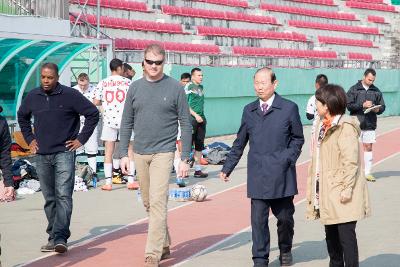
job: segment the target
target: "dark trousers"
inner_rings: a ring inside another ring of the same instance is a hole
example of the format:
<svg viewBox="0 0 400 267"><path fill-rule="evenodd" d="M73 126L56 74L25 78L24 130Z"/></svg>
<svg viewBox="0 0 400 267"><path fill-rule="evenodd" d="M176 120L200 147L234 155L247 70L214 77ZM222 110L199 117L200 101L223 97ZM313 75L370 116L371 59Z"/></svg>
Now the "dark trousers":
<svg viewBox="0 0 400 267"><path fill-rule="evenodd" d="M269 261L270 241L270 236L268 223L269 211L271 207L272 212L277 219L277 226L278 242L280 253L286 253L291 251L294 232L294 221L293 216L295 209L293 202L293 197L288 197L284 198L267 200L263 199L251 199L251 214L252 236L253 244L252 248L253 262L256 264L263 264L267 265Z"/></svg>
<svg viewBox="0 0 400 267"><path fill-rule="evenodd" d="M358 248L356 234L355 230L356 226L356 221L346 223L330 225L325 225L326 239L327 247L330 258L330 267L359 267Z"/></svg>
<svg viewBox="0 0 400 267"><path fill-rule="evenodd" d="M206 118L205 120L204 118L202 123L198 123L194 117L191 117L191 121L193 129L192 140L193 143L195 147L195 151L201 151L205 149L204 144L204 142L206 134L206 123L207 125Z"/></svg>
<svg viewBox="0 0 400 267"><path fill-rule="evenodd" d="M38 155L37 164L37 171L43 196L45 200L44 210L48 221L47 232L49 236L48 240L55 243L66 242L70 235L70 231L69 229L73 205L72 200L72 196L74 187L75 165L75 152L61 152L47 155Z"/></svg>

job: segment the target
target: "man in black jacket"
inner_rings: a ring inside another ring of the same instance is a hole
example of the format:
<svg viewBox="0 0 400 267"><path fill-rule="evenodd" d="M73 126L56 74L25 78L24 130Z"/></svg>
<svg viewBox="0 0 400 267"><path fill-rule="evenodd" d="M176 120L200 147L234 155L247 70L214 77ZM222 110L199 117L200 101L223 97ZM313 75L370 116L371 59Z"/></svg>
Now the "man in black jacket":
<svg viewBox="0 0 400 267"><path fill-rule="evenodd" d="M12 164L10 151L11 143L11 138L8 125L6 119L2 116L0 116L0 168L2 175L0 175L0 181L2 177L5 188L5 193L6 197L11 197L14 193L13 181L12 176L12 170L11 172ZM0 114L3 109L0 105Z"/></svg>
<svg viewBox="0 0 400 267"><path fill-rule="evenodd" d="M364 150L364 157L365 175L367 180L373 182L377 181L371 173L372 161L373 161L372 144L376 142L375 130L377 126L377 115L382 114L385 110L385 105L382 93L373 83L374 83L376 77L376 73L374 69L369 68L364 73L364 77L349 89L347 93L347 107L350 112L350 115L357 116L360 122L361 134L360 139L363 144Z"/></svg>
<svg viewBox="0 0 400 267"><path fill-rule="evenodd" d="M13 184L12 173L11 169L12 165L10 150L11 144L11 138L7 122L4 117L0 115L0 172L1 170L0 178L0 182L4 182L5 192L5 198L12 198L14 194L14 189ZM0 114L3 109L0 105ZM0 248L0 257L1 255L1 246ZM0 234L0 241L1 239L1 232ZM1 259L0 261L0 267L1 265Z"/></svg>
<svg viewBox="0 0 400 267"><path fill-rule="evenodd" d="M92 134L99 120L99 113L96 107L79 92L72 88L60 84L57 65L50 63L45 63L41 68L41 87L31 90L24 99L18 111L18 121L25 140L29 145L32 152L37 154L37 171L41 188L45 201L44 208L48 222L47 230L48 236L48 243L40 248L42 252L55 251L62 254L67 251L67 240L70 236L69 228L72 211L72 195L74 186L75 168L75 150L84 144ZM85 116L85 122L80 134L80 115ZM34 119L34 133L31 126L32 115Z"/></svg>

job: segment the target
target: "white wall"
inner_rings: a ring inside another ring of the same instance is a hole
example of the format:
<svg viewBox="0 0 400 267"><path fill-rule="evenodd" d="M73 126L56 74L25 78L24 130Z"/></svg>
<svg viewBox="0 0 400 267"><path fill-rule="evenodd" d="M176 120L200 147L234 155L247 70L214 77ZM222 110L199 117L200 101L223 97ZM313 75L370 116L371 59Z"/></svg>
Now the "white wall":
<svg viewBox="0 0 400 267"><path fill-rule="evenodd" d="M69 20L64 20L53 18L47 18L28 16L0 15L0 31L5 32L23 33L30 34L38 34L56 36L70 36L70 24Z"/></svg>

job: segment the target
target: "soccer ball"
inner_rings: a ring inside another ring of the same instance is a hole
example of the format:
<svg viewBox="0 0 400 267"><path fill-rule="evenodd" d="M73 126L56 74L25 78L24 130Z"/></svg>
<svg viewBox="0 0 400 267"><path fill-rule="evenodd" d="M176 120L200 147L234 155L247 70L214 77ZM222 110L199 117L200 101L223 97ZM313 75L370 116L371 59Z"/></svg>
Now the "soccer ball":
<svg viewBox="0 0 400 267"><path fill-rule="evenodd" d="M192 200L199 202L203 201L206 199L207 195L207 190L205 186L200 184L195 184L191 189L191 196Z"/></svg>

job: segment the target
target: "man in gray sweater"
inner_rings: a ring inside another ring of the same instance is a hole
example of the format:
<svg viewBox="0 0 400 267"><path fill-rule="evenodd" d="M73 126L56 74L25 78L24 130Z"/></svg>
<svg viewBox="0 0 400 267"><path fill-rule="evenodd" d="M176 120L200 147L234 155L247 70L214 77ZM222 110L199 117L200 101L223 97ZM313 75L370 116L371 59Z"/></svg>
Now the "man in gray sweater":
<svg viewBox="0 0 400 267"><path fill-rule="evenodd" d="M174 153L176 149L176 140L178 132L178 121L180 121L182 146L181 161L178 173L179 177L186 177L189 167L188 163L191 146L191 137L192 129L189 119L190 114L183 87L177 81L163 73L165 54L164 49L155 43L147 47L144 52L144 67L146 75L130 85L125 104L120 129L120 142L121 170L126 173L129 171L128 146L132 130L135 132L134 149L134 158L142 196L143 205L149 213L149 224L147 242L145 252L145 267L159 266L159 261L167 257L170 253L169 249L170 241L167 224L167 205L169 186L169 181L174 159Z"/></svg>

